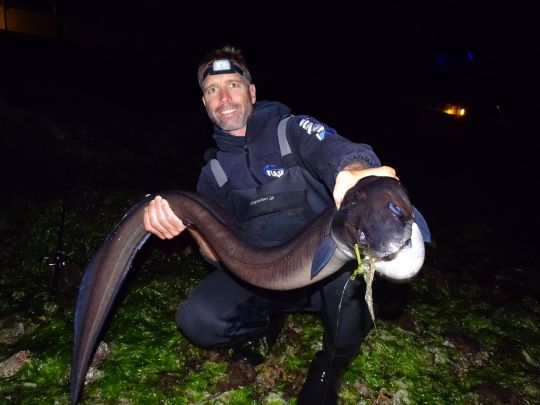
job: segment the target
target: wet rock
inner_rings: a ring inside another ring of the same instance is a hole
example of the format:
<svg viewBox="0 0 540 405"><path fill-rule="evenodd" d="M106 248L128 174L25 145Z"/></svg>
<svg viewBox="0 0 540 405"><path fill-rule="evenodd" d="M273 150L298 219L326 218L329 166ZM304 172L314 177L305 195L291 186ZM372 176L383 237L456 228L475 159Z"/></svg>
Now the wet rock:
<svg viewBox="0 0 540 405"><path fill-rule="evenodd" d="M85 376L84 383L85 387L86 386L92 383L102 376L104 374L98 368L90 366Z"/></svg>
<svg viewBox="0 0 540 405"><path fill-rule="evenodd" d="M407 390L401 389L394 393L389 388L383 388L379 390L376 398L372 397L373 405L403 405L411 403L409 398L409 394Z"/></svg>
<svg viewBox="0 0 540 405"><path fill-rule="evenodd" d="M465 334L457 332L447 332L442 334L446 341L447 346L455 348L458 352L461 361L465 367L474 367L476 368L485 366L488 362L490 355L477 340Z"/></svg>
<svg viewBox="0 0 540 405"><path fill-rule="evenodd" d="M0 344L5 344L10 345L16 342L19 338L25 334L25 324L21 321L16 320L8 327L0 330Z"/></svg>
<svg viewBox="0 0 540 405"><path fill-rule="evenodd" d="M111 352L110 346L105 342L101 341L94 355L94 357L92 361L90 366L93 367L97 367Z"/></svg>
<svg viewBox="0 0 540 405"><path fill-rule="evenodd" d="M0 378L7 378L12 376L18 373L18 372L27 361L29 357L30 353L27 349L16 353L7 359L0 363Z"/></svg>
<svg viewBox="0 0 540 405"><path fill-rule="evenodd" d="M354 387L358 393L358 394L364 398L369 400L373 400L374 396L370 389L364 384L362 382L358 381L354 383Z"/></svg>
<svg viewBox="0 0 540 405"><path fill-rule="evenodd" d="M246 362L242 360L237 361L232 361L228 364L227 373L230 377L226 380L223 380L217 383L215 388L217 392L226 392L236 388L254 383L256 381L257 373L255 367Z"/></svg>
<svg viewBox="0 0 540 405"><path fill-rule="evenodd" d="M417 334L419 333L419 328L416 321L413 317L407 315L403 315L396 320L396 322L400 328L404 330L412 333Z"/></svg>
<svg viewBox="0 0 540 405"><path fill-rule="evenodd" d="M399 388L394 394L392 398L392 403L393 405L406 404L410 404L411 402L409 392L405 386L402 386L404 387Z"/></svg>
<svg viewBox="0 0 540 405"><path fill-rule="evenodd" d="M254 382L256 378L257 373L255 367L244 361L234 361L229 363L227 371L229 375L229 389L231 389L250 384Z"/></svg>
<svg viewBox="0 0 540 405"><path fill-rule="evenodd" d="M300 391L306 379L308 371L308 368L303 368L293 372L293 371L283 374L284 379L288 381L289 383L284 392L287 398L291 398L296 397Z"/></svg>
<svg viewBox="0 0 540 405"><path fill-rule="evenodd" d="M447 332L442 334L443 336L450 347L454 347L461 352L476 352L481 351L482 347L479 342L475 339L463 333L455 332Z"/></svg>
<svg viewBox="0 0 540 405"><path fill-rule="evenodd" d="M163 391L167 391L174 387L176 385L185 377L180 374L165 372L166 373L161 373L159 376L158 384L159 388Z"/></svg>
<svg viewBox="0 0 540 405"><path fill-rule="evenodd" d="M539 362L532 357L527 350L523 349L521 351L522 356L526 363L536 368L539 368L540 366Z"/></svg>
<svg viewBox="0 0 540 405"><path fill-rule="evenodd" d="M207 352L206 350L208 360L214 362L219 362L223 360L223 356L221 352L217 351L209 350Z"/></svg>
<svg viewBox="0 0 540 405"><path fill-rule="evenodd" d="M207 361L215 362L219 362L224 361L224 357L223 353L219 351L209 350L200 350L197 356L189 356L185 358L184 363L185 367L190 370L194 371L198 370L201 365ZM188 351L188 345L182 345L179 350L186 349L183 351Z"/></svg>
<svg viewBox="0 0 540 405"><path fill-rule="evenodd" d="M84 385L88 385L96 380L103 374L98 368L98 367L102 362L111 352L110 346L103 341L101 341L96 351L87 373L85 377Z"/></svg>
<svg viewBox="0 0 540 405"><path fill-rule="evenodd" d="M494 359L499 362L516 365L532 371L540 367L540 365L538 361L534 359L524 345L513 339L509 339L502 341L495 351L494 355Z"/></svg>
<svg viewBox="0 0 540 405"><path fill-rule="evenodd" d="M379 392L376 399L375 400L375 404L380 405L393 405L393 403L392 399L393 395L391 391L390 390L386 388L382 388Z"/></svg>
<svg viewBox="0 0 540 405"><path fill-rule="evenodd" d="M201 363L199 359L197 358L191 357L187 357L184 361L184 366L188 369L192 371L195 371L199 367Z"/></svg>
<svg viewBox="0 0 540 405"><path fill-rule="evenodd" d="M284 404L284 405L288 403L286 399L280 393L272 392L266 396L262 398L260 398L260 403L263 405L271 405Z"/></svg>
<svg viewBox="0 0 540 405"><path fill-rule="evenodd" d="M277 382L280 378L281 374L281 370L277 367L271 366L265 363L259 367L257 376L256 377L256 385L259 390L269 390L275 387Z"/></svg>
<svg viewBox="0 0 540 405"><path fill-rule="evenodd" d="M287 344L287 342L296 341L299 339L302 334L302 327L293 321L288 321L285 325L281 331L278 338L277 342L283 343Z"/></svg>
<svg viewBox="0 0 540 405"><path fill-rule="evenodd" d="M488 381L480 384L475 387L473 391L479 396L479 403L486 405L497 405L501 404L512 405L516 405L525 403L521 394L515 390L505 388L497 384L498 383Z"/></svg>

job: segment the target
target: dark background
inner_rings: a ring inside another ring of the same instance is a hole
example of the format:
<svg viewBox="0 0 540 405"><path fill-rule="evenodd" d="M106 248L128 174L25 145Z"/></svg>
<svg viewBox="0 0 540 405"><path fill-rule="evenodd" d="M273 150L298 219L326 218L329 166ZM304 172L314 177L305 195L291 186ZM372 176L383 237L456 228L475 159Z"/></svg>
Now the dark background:
<svg viewBox="0 0 540 405"><path fill-rule="evenodd" d="M210 50L228 43L242 48L258 89L258 98L282 101L297 114L309 114L330 125L350 139L371 144L385 164L394 166L415 201L433 224L481 218L528 237L538 220L538 178L537 174L540 54L534 9L505 2L383 2L331 1L214 2L116 1L112 2L4 0L5 6L42 14L57 12L54 33L42 36L0 30L0 114L5 126L2 136L2 162L7 198L18 199L22 190L51 195L78 184L115 188L135 187L150 192L171 188L193 188L205 148L211 146L210 125L202 105L195 73L199 60ZM445 102L467 106L468 115L461 120L438 111Z"/></svg>

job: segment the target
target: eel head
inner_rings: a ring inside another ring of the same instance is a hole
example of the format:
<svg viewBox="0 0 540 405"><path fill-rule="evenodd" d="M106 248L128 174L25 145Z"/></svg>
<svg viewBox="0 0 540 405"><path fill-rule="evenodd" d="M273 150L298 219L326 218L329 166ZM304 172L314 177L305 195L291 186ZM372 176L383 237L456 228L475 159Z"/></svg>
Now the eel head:
<svg viewBox="0 0 540 405"><path fill-rule="evenodd" d="M415 218L417 212L412 205L405 189L396 178L369 176L358 181L356 185L347 192L340 208L334 217L331 227L333 237L339 248L351 257L355 257L354 247L356 243L363 254L372 257L375 261L375 268L379 274L396 281L401 281L409 279L417 273L422 265L424 258L424 239Z"/></svg>

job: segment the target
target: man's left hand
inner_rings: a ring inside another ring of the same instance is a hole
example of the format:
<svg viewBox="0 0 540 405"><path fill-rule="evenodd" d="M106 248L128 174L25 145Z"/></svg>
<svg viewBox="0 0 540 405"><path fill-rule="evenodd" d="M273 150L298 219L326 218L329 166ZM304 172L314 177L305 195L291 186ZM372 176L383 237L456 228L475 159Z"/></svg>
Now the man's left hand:
<svg viewBox="0 0 540 405"><path fill-rule="evenodd" d="M367 168L359 168L355 165L345 167L341 172L338 173L335 182L335 186L333 191L333 195L337 208L339 208L346 192L358 182L361 178L369 176L381 176L392 177L398 179L396 172L392 167L386 166Z"/></svg>

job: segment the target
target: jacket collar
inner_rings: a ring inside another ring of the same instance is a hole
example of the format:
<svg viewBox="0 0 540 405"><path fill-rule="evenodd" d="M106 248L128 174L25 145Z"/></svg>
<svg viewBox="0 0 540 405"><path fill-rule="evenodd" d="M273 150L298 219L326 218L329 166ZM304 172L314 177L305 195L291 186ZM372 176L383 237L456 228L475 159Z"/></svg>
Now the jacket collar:
<svg viewBox="0 0 540 405"><path fill-rule="evenodd" d="M247 142L247 140L263 132L265 126L269 118L277 116L280 117L286 114L290 113L290 109L282 103L262 100L255 103L252 113L248 119L247 123L246 136L234 136L229 134L214 124L213 133L212 135L216 142L218 149L225 152L237 152L243 150Z"/></svg>

